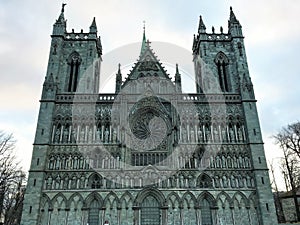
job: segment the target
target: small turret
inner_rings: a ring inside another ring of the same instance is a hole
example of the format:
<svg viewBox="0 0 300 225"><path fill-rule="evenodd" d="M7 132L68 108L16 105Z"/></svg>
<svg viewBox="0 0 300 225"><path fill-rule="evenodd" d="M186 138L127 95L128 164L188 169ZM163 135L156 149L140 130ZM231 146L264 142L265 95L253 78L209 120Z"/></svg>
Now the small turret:
<svg viewBox="0 0 300 225"><path fill-rule="evenodd" d="M199 34L204 33L206 33L206 27L203 21L202 16L200 16L199 24L198 31Z"/></svg>
<svg viewBox="0 0 300 225"><path fill-rule="evenodd" d="M229 33L233 36L231 37L243 37L242 31L242 27L240 23L237 19L233 11L232 7L230 7L230 17L228 23L228 29Z"/></svg>
<svg viewBox="0 0 300 225"><path fill-rule="evenodd" d="M119 64L118 67L118 71L116 75L116 86L115 90L116 94L119 93L120 89L121 91L122 80L122 76L120 66L121 68L121 64Z"/></svg>
<svg viewBox="0 0 300 225"><path fill-rule="evenodd" d="M88 32L93 33L97 33L97 27L95 17L94 17L91 25L89 29L91 30Z"/></svg>
<svg viewBox="0 0 300 225"><path fill-rule="evenodd" d="M59 17L56 21L54 25L53 26L53 33L51 34L56 35L61 35L63 36L66 32L66 21L64 17L64 8L66 5L64 2L62 5L61 13Z"/></svg>
<svg viewBox="0 0 300 225"><path fill-rule="evenodd" d="M176 64L176 68L175 79L175 83L176 91L177 93L181 93L182 92L181 79L181 74L179 73L178 64Z"/></svg>

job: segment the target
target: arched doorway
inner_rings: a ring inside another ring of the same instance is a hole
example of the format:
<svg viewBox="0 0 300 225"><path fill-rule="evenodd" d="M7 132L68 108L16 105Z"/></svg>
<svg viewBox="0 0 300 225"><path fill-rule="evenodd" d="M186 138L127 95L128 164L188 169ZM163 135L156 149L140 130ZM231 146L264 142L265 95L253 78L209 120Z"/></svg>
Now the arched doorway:
<svg viewBox="0 0 300 225"><path fill-rule="evenodd" d="M150 195L146 197L145 197L141 205L141 225L161 225L161 212L160 205L158 201L154 196Z"/></svg>

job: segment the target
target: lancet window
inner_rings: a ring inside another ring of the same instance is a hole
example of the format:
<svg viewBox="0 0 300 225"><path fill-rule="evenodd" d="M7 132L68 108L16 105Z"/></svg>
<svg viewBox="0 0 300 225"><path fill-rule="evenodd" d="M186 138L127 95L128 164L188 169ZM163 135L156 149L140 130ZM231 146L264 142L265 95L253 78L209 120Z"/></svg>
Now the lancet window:
<svg viewBox="0 0 300 225"><path fill-rule="evenodd" d="M71 54L68 60L69 70L69 77L68 88L68 92L74 92L78 89L77 88L78 83L81 60L81 59L78 53L76 52L75 52Z"/></svg>
<svg viewBox="0 0 300 225"><path fill-rule="evenodd" d="M219 82L220 88L223 92L229 92L229 82L228 71L228 67L229 61L226 55L222 52L221 52L217 54L215 61L217 68Z"/></svg>

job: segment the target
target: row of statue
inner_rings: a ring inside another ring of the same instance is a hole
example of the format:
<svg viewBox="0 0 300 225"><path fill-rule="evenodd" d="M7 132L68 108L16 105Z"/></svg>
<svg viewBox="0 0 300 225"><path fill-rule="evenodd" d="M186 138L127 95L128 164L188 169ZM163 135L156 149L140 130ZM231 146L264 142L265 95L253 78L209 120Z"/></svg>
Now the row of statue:
<svg viewBox="0 0 300 225"><path fill-rule="evenodd" d="M127 166L146 166L151 165L162 166L166 166L170 168L183 168L187 169L204 168L224 168L231 169L229 168L239 169L250 168L251 166L250 158L246 155L237 153L232 155L226 154L208 155L203 157L200 155L194 154L172 155L168 157L166 152L156 153L147 152L149 153L134 153L131 157L131 165ZM118 169L123 168L126 166L119 156L115 157L108 155L97 154L93 156L85 156L78 154L53 154L49 156L48 165L48 170L85 170L90 168L105 169Z"/></svg>
<svg viewBox="0 0 300 225"><path fill-rule="evenodd" d="M229 173L218 174L211 178L207 175L200 175L196 178L192 175L175 174L169 177L161 176L154 174L150 177L140 174L140 176L129 177L129 176L122 177L118 175L114 177L110 177L104 178L97 174L87 177L83 174L70 176L66 175L63 177L58 174L54 175L48 174L44 184L44 189L49 190L86 189L104 189L132 188L148 186L163 188L202 188L206 189L223 188L254 188L254 180L250 173Z"/></svg>
<svg viewBox="0 0 300 225"><path fill-rule="evenodd" d="M124 134L120 135L120 126L112 127L111 125L95 126L94 127L82 125L75 126L67 125L59 125L61 124L53 126L52 142L57 144L62 143L102 143L106 144L111 143L118 143L122 141L127 141L120 139L124 139ZM245 141L245 133L244 126L240 126L239 124L230 125L226 126L202 124L204 125L197 126L181 125L179 128L179 134L175 133L173 134L180 143L204 143L211 142L215 143L230 142L230 143L243 142Z"/></svg>

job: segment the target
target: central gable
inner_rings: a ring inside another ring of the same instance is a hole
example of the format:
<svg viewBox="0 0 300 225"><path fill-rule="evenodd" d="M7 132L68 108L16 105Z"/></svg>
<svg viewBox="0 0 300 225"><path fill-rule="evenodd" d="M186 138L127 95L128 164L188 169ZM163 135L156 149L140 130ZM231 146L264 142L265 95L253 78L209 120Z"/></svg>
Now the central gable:
<svg viewBox="0 0 300 225"><path fill-rule="evenodd" d="M130 73L126 79L123 85L124 87L128 81L132 80L136 80L140 78L149 77L158 77L156 78L171 80L171 79L164 68L155 55L150 47L150 42L148 41L143 41L142 47L139 59L138 60L133 67Z"/></svg>

